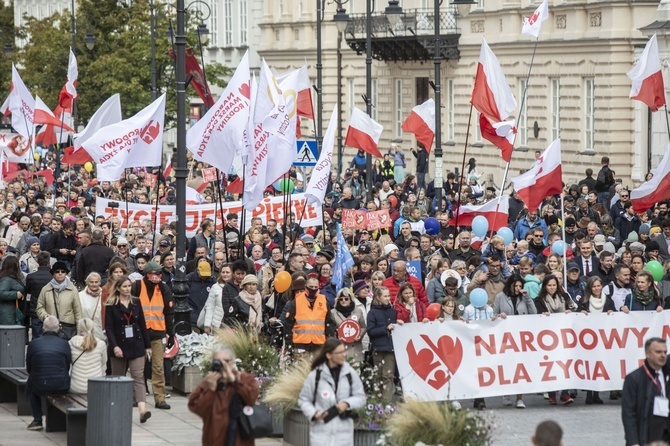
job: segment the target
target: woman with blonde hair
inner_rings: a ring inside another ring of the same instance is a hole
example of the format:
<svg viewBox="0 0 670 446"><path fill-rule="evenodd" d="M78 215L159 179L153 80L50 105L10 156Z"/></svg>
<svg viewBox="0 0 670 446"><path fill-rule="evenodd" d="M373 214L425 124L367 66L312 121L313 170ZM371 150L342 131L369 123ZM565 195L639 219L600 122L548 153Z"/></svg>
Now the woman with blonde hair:
<svg viewBox="0 0 670 446"><path fill-rule="evenodd" d="M88 379L93 377L105 375L107 359L106 343L94 335L95 323L88 317L79 321L77 328L77 335L72 338L69 342L72 357L71 374L70 393L87 394L87 389Z"/></svg>
<svg viewBox="0 0 670 446"><path fill-rule="evenodd" d="M551 253L547 258L545 264L549 269L552 274L558 272L563 273L563 261L561 256L555 253Z"/></svg>
<svg viewBox="0 0 670 446"><path fill-rule="evenodd" d="M82 310L82 317L91 319L94 324L94 334L96 338L101 340L106 341L106 337L103 332L102 313L104 313L104 303L102 303L102 297L101 276L96 272L91 272L85 280L86 286L79 294L80 305Z"/></svg>

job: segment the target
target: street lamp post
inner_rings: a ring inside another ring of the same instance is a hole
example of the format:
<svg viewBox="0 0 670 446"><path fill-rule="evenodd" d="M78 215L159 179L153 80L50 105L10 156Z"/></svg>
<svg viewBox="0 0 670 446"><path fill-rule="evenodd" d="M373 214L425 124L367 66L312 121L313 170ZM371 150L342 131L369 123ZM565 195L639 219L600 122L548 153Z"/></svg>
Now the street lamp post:
<svg viewBox="0 0 670 446"><path fill-rule="evenodd" d="M435 79L434 83L435 121L435 147L434 152L435 156L434 179L435 196L437 204L437 210L441 209L442 201L441 203L443 188L443 153L441 145L441 50L440 27L440 7L443 0L434 0L434 73Z"/></svg>
<svg viewBox="0 0 670 446"><path fill-rule="evenodd" d="M335 22L338 31L337 50L337 93L338 115L338 126L337 130L338 150L338 157L337 176L339 180L342 171L343 153L342 120L342 56L341 45L344 33L351 20L343 6L349 0L341 1L336 1L338 7L332 21Z"/></svg>

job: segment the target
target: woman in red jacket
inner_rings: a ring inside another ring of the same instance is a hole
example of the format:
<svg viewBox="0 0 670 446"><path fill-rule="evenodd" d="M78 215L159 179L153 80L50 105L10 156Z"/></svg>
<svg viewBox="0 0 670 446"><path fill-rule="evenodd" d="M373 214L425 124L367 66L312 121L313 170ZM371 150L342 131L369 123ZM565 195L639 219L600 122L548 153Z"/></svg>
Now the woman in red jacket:
<svg viewBox="0 0 670 446"><path fill-rule="evenodd" d="M398 292L394 306L397 313L397 317L398 321L408 322L427 322L430 320L424 316L424 306L417 298L416 293L411 283L405 283L400 288Z"/></svg>

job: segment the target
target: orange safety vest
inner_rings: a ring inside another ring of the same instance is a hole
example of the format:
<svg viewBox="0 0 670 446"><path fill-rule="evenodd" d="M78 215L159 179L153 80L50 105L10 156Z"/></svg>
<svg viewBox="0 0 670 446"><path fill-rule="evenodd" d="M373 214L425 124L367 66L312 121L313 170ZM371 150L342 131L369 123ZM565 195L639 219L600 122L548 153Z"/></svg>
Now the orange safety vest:
<svg viewBox="0 0 670 446"><path fill-rule="evenodd" d="M164 314L164 302L162 294L158 283L154 289L153 299L149 299L147 287L143 280L140 280L141 286L140 294L139 298L142 306L147 329L150 329L156 331L166 331L166 326Z"/></svg>
<svg viewBox="0 0 670 446"><path fill-rule="evenodd" d="M325 322L328 311L328 307L326 299L323 294L318 294L315 301L313 308L310 309L310 305L304 292L295 295L296 309L292 340L294 344L313 344L320 345L324 344L326 340L325 329Z"/></svg>

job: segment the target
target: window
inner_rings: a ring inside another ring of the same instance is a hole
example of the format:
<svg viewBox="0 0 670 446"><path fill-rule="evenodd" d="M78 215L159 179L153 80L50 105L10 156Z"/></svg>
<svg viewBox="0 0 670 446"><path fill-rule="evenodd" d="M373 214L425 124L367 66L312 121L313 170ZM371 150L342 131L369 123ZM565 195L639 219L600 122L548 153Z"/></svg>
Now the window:
<svg viewBox="0 0 670 446"><path fill-rule="evenodd" d="M304 0L298 0L298 17L302 17L304 10L304 6L303 4Z"/></svg>
<svg viewBox="0 0 670 446"><path fill-rule="evenodd" d="M372 100L371 116L373 120L378 121L378 84L377 79L372 79L371 86L371 102Z"/></svg>
<svg viewBox="0 0 670 446"><path fill-rule="evenodd" d="M239 42L240 46L246 46L248 43L248 8L246 0L241 0L239 3L239 15L240 19L239 24Z"/></svg>
<svg viewBox="0 0 670 446"><path fill-rule="evenodd" d="M224 37L224 46L231 46L233 43L233 23L232 0L224 0L224 20L225 24Z"/></svg>
<svg viewBox="0 0 670 446"><path fill-rule="evenodd" d="M447 127L446 137L448 141L455 141L455 106L454 102L455 100L454 83L454 79L449 79L447 82Z"/></svg>
<svg viewBox="0 0 670 446"><path fill-rule="evenodd" d="M284 4L283 0L278 0L277 2L278 8L278 12L280 20L284 13Z"/></svg>
<svg viewBox="0 0 670 446"><path fill-rule="evenodd" d="M416 103L416 105L422 104L429 99L429 79L426 77L415 78Z"/></svg>
<svg viewBox="0 0 670 446"><path fill-rule="evenodd" d="M209 47L216 47L219 45L218 38L218 25L219 19L218 21L219 14L218 7L218 3L213 2L211 6L212 11L211 13L209 26L210 30L209 40L210 40Z"/></svg>
<svg viewBox="0 0 670 446"><path fill-rule="evenodd" d="M551 104L550 108L551 138L552 141L560 137L560 78L551 78Z"/></svg>
<svg viewBox="0 0 670 446"><path fill-rule="evenodd" d="M347 86L348 108L349 110L350 116L353 111L354 107L356 106L355 99L355 79L353 78L348 78L347 81Z"/></svg>
<svg viewBox="0 0 670 446"><path fill-rule="evenodd" d="M402 79L395 79L395 99L394 103L395 111L395 138L402 138L403 110Z"/></svg>
<svg viewBox="0 0 670 446"><path fill-rule="evenodd" d="M595 142L594 110L595 108L595 83L594 78L584 78L584 96L585 100L584 107L584 150L594 150Z"/></svg>
<svg viewBox="0 0 670 446"><path fill-rule="evenodd" d="M477 9L484 9L485 7L485 0L477 0Z"/></svg>
<svg viewBox="0 0 670 446"><path fill-rule="evenodd" d="M519 121L517 125L518 131L517 135L518 141L519 146L528 147L528 134L527 111L527 100L524 100L525 95L526 91L527 82L526 78L524 78L519 80L519 95L518 93L519 103L521 108L519 116Z"/></svg>

